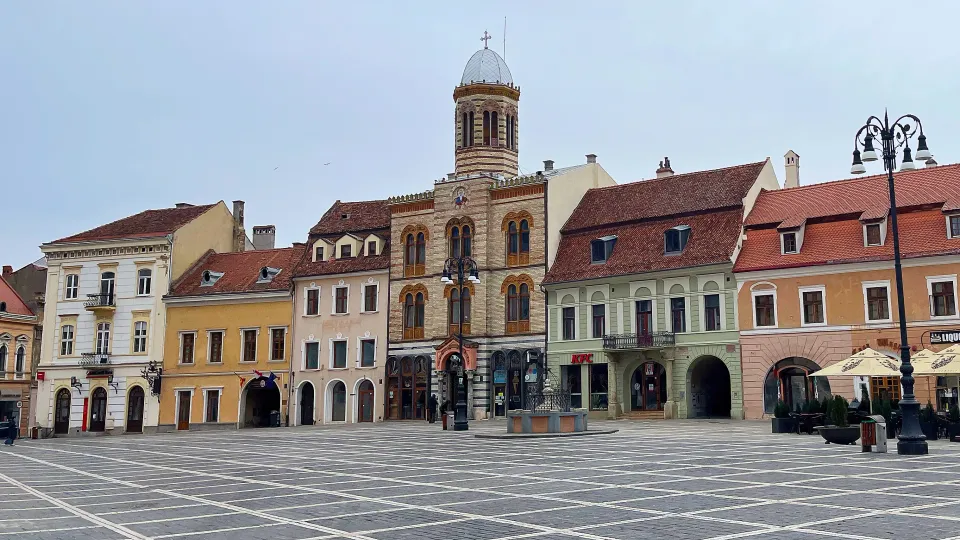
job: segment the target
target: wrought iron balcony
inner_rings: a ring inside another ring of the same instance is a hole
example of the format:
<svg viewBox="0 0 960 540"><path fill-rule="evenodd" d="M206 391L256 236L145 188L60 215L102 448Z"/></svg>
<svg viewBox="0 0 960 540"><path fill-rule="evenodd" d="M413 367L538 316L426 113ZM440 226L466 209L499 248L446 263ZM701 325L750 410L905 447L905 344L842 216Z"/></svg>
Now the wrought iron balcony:
<svg viewBox="0 0 960 540"><path fill-rule="evenodd" d="M109 353L104 353L91 352L87 353L81 353L81 357L79 361L79 366L84 367L94 367L98 366L109 365L112 363Z"/></svg>
<svg viewBox="0 0 960 540"><path fill-rule="evenodd" d="M645 334L633 334L605 335L603 338L603 345L604 349L618 350L660 348L675 346L675 334L672 332L654 332Z"/></svg>
<svg viewBox="0 0 960 540"><path fill-rule="evenodd" d="M99 293L95 294L88 294L87 299L84 303L85 308L89 310L100 310L102 309L111 310L115 309L115 295L111 293Z"/></svg>

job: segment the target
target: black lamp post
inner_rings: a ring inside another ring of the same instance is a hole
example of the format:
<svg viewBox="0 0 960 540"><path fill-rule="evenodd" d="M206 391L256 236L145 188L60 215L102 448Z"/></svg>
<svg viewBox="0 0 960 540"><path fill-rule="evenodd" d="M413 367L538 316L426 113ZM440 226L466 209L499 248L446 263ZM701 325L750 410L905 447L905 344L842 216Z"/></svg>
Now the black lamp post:
<svg viewBox="0 0 960 540"><path fill-rule="evenodd" d="M910 349L908 342L903 287L894 177L898 149L903 146L903 156L901 160L901 171L916 169L908 139L918 134L916 158L925 161L932 158L920 120L914 115L904 115L891 123L886 112L882 120L872 115L856 134L851 174L861 174L867 171L862 163L875 161L879 158L873 144L879 136L882 146L882 161L887 172L890 206L890 215L893 240L901 351L901 381L903 388L903 395L899 404L902 418L902 426L897 447L899 455L923 455L928 453L928 447L919 422L920 404L914 395L914 368L910 361ZM859 148L863 148L862 155Z"/></svg>
<svg viewBox="0 0 960 540"><path fill-rule="evenodd" d="M451 257L446 260L441 280L445 284L454 284L457 288L460 301L458 312L458 336L459 353L457 393L455 407L453 431L463 431L468 430L469 426L467 418L466 388L466 373L463 346L463 329L464 317L463 292L465 282L479 283L477 263L470 257Z"/></svg>

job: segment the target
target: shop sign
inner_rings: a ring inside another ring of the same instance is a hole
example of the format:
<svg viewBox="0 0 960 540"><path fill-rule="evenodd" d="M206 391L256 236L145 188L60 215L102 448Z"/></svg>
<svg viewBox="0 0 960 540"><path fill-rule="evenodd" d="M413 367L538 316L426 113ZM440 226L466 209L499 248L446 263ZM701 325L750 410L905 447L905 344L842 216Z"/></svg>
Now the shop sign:
<svg viewBox="0 0 960 540"><path fill-rule="evenodd" d="M571 364L575 364L592 363L592 359L593 355L592 353L583 353L579 354L571 354Z"/></svg>
<svg viewBox="0 0 960 540"><path fill-rule="evenodd" d="M9 398L19 398L22 396L21 391L17 389L9 390L0 389L0 397Z"/></svg>
<svg viewBox="0 0 960 540"><path fill-rule="evenodd" d="M506 384L506 369L499 369L494 371L494 384Z"/></svg>
<svg viewBox="0 0 960 540"><path fill-rule="evenodd" d="M38 371L36 375L36 380L41 382L45 380L45 372L43 371Z"/></svg>
<svg viewBox="0 0 960 540"><path fill-rule="evenodd" d="M939 331L930 331L930 344L945 344L949 343L951 344L960 343L960 330L943 330Z"/></svg>

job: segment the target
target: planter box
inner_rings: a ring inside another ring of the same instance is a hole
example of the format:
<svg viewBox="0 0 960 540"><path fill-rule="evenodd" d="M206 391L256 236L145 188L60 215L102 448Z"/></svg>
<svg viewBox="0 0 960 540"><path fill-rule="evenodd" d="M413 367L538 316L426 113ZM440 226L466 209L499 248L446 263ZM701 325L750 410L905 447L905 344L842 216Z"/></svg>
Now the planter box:
<svg viewBox="0 0 960 540"><path fill-rule="evenodd" d="M930 422L920 421L921 430L928 441L937 440L938 438L938 429L936 421Z"/></svg>
<svg viewBox="0 0 960 540"><path fill-rule="evenodd" d="M842 427L834 426L822 426L817 429L828 445L829 443L848 445L855 443L860 437L860 426L854 426Z"/></svg>
<svg viewBox="0 0 960 540"><path fill-rule="evenodd" d="M791 418L771 418L772 434L782 433L791 433L795 431L795 421Z"/></svg>

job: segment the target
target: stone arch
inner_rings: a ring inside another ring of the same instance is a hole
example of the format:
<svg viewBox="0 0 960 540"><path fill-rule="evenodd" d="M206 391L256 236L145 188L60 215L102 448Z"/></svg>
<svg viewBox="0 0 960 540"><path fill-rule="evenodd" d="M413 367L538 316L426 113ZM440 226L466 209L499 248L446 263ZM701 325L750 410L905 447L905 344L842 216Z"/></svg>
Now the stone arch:
<svg viewBox="0 0 960 540"><path fill-rule="evenodd" d="M401 290L399 297L400 304L402 305L407 294L413 294L415 297L417 293L422 293L424 298L424 302L429 301L429 293L427 287L420 283L416 283L418 284L413 284L404 286Z"/></svg>
<svg viewBox="0 0 960 540"><path fill-rule="evenodd" d="M606 298L602 291L594 291L592 295L591 296L591 302L605 302Z"/></svg>
<svg viewBox="0 0 960 540"><path fill-rule="evenodd" d="M673 284L668 292L668 294L674 295L677 294L683 295L686 292L684 287L680 284Z"/></svg>
<svg viewBox="0 0 960 540"><path fill-rule="evenodd" d="M469 226L472 231L476 232L476 227L473 220L469 217L465 216L451 218L446 224L444 230L445 237L448 238L450 237L450 233L453 227L457 226L461 227L465 225Z"/></svg>
<svg viewBox="0 0 960 540"><path fill-rule="evenodd" d="M517 212L508 212L504 217L502 221L502 231L507 232L509 228L509 224L512 222L516 222L519 228L519 222L526 219L531 230L534 226L534 221L532 216L527 210L522 210Z"/></svg>
<svg viewBox="0 0 960 540"><path fill-rule="evenodd" d="M783 399L792 410L810 399L816 398L820 400L832 394L828 378L821 377L810 378L809 374L815 372L823 367L812 360L802 357L786 357L772 364L763 379L762 405L764 414L773 414L775 405L779 399Z"/></svg>
<svg viewBox="0 0 960 540"><path fill-rule="evenodd" d="M648 287L642 286L638 286L633 292L633 296L637 297L646 298L652 298L654 295Z"/></svg>
<svg viewBox="0 0 960 540"><path fill-rule="evenodd" d="M707 292L720 291L721 289L718 283L714 280L707 280L702 286L701 290Z"/></svg>
<svg viewBox="0 0 960 540"><path fill-rule="evenodd" d="M297 400L295 404L297 408L296 419L297 425L313 425L315 422L316 396L316 387L311 380L302 380L297 388Z"/></svg>
<svg viewBox="0 0 960 540"><path fill-rule="evenodd" d="M732 371L729 365L719 357L709 354L700 355L690 363L686 373L687 399L687 415L691 418L732 418L733 401L732 390Z"/></svg>
<svg viewBox="0 0 960 540"><path fill-rule="evenodd" d="M417 223L419 224L410 224L405 227L402 231L401 236L401 240L405 239L409 234L414 234L423 233L427 242L430 238L430 231L425 225Z"/></svg>
<svg viewBox="0 0 960 540"><path fill-rule="evenodd" d="M519 288L520 284L526 284L532 296L534 289L534 282L531 276L527 274L520 274L518 275L510 275L503 280L501 287L501 294L506 294L507 290L510 285L515 285Z"/></svg>
<svg viewBox="0 0 960 540"><path fill-rule="evenodd" d="M324 423L346 423L347 419L347 412L349 409L349 402L346 383L341 378L334 378L327 383L324 393Z"/></svg>
<svg viewBox="0 0 960 540"><path fill-rule="evenodd" d="M569 294L567 294L562 297L560 304L562 305L571 304L576 304L576 300L573 295Z"/></svg>
<svg viewBox="0 0 960 540"><path fill-rule="evenodd" d="M249 381L244 387L241 393L240 406L238 417L238 427L262 427L269 426L271 412L276 411L281 412L282 401L280 389L276 379L271 382L267 377L258 377Z"/></svg>

